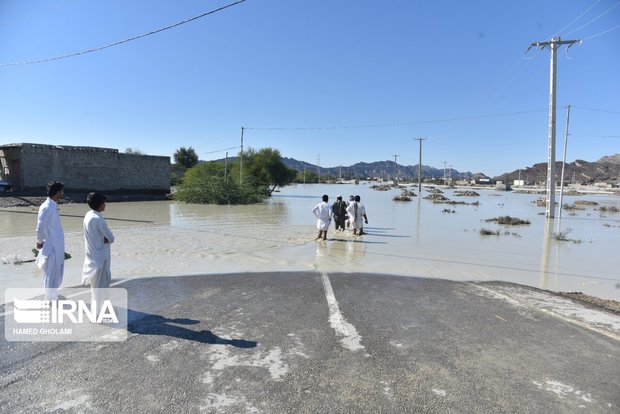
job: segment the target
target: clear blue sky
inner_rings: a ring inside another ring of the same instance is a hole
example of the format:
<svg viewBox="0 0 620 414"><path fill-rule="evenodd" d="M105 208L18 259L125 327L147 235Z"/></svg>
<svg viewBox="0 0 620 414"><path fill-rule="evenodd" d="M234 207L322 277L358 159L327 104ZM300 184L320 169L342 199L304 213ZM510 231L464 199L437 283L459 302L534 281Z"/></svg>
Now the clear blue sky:
<svg viewBox="0 0 620 414"><path fill-rule="evenodd" d="M174 28L95 52L42 63L0 66L0 144L27 142L51 144L135 148L152 155L172 155L179 146L191 146L205 160L235 155L240 144L241 127L245 127L244 147L278 148L282 155L328 167L394 159L401 165L416 165L419 158L416 137L423 137L423 164L443 169L444 163L460 171L483 172L492 176L547 160L550 51L535 48L524 54L531 42L550 40L552 36L585 41L558 54L557 107L557 159L562 160L567 105L572 105L567 160L595 161L602 156L620 153L620 0L473 0L469 1L445 0L247 0L243 3ZM233 2L210 0L89 0L0 0L0 64L43 60L101 47L171 25Z"/></svg>

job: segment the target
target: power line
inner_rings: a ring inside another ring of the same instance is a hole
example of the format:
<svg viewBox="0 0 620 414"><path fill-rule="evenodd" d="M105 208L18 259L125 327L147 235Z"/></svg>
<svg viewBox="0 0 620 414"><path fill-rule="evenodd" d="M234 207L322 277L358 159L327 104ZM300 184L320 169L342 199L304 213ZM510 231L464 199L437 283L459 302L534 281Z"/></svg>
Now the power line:
<svg viewBox="0 0 620 414"><path fill-rule="evenodd" d="M551 37L556 37L561 35L564 30L565 30L582 17L589 11L598 4L602 0L597 0L596 2L589 7L583 12L579 15L563 28L560 30L554 35Z"/></svg>
<svg viewBox="0 0 620 414"><path fill-rule="evenodd" d="M239 146L235 146L235 147L226 148L226 149L212 151L203 153L204 155L208 154L219 153L230 150L240 148Z"/></svg>
<svg viewBox="0 0 620 414"><path fill-rule="evenodd" d="M614 111L602 109L591 108L587 107L577 106L574 105L571 107L575 108L592 111L599 112L609 113L614 114L620 114L620 111Z"/></svg>
<svg viewBox="0 0 620 414"><path fill-rule="evenodd" d="M215 13L239 4L244 2L247 0L240 0L235 2L210 11L202 14L155 30L119 41L106 45L82 51L45 59L30 61L7 63L0 64L0 67L35 64L44 63L52 61L64 59L77 56L99 51L126 43L165 31L193 21Z"/></svg>
<svg viewBox="0 0 620 414"><path fill-rule="evenodd" d="M600 33L588 37L582 40L584 40L584 41L592 39L598 37L614 30L620 27L620 24L617 25Z"/></svg>
<svg viewBox="0 0 620 414"><path fill-rule="evenodd" d="M592 19L588 22L580 26L568 33L564 35L565 37L570 35L583 28L589 25L603 16L608 13L612 10L620 5L620 1L596 17Z"/></svg>
<svg viewBox="0 0 620 414"><path fill-rule="evenodd" d="M488 114L484 115L478 115L467 117L460 117L441 119L430 120L412 121L397 123L369 124L363 125L333 126L300 127L245 127L245 129L252 130L290 131L311 130L322 130L345 129L379 128L388 127L409 126L414 125L436 123L452 122L470 120L518 115L548 111L545 109L534 109L532 110L517 111L509 113Z"/></svg>

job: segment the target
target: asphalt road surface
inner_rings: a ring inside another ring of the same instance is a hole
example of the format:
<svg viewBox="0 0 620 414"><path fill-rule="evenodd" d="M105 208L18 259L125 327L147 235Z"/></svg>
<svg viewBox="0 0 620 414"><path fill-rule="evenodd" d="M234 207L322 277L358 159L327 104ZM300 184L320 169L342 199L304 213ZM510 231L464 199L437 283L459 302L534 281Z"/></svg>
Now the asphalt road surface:
<svg viewBox="0 0 620 414"><path fill-rule="evenodd" d="M116 286L128 289L128 340L121 342L12 342L0 341L0 413L203 413L574 413L620 413L620 316L539 290L503 283L469 283L372 274L301 273L232 274L125 280ZM2 333L11 312L6 308L0 321Z"/></svg>

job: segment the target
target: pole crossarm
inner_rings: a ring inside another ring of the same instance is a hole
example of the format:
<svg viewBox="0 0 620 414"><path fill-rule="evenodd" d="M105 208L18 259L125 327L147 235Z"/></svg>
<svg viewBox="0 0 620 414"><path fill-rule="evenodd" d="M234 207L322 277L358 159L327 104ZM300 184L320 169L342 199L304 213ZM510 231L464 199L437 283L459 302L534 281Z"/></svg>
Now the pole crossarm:
<svg viewBox="0 0 620 414"><path fill-rule="evenodd" d="M578 39L570 40L563 40L559 37L555 37L550 40L542 42L532 42L528 48L528 52L532 47L538 47L542 49L547 48L560 47L558 46L567 45L570 47L577 43L580 45L584 42Z"/></svg>

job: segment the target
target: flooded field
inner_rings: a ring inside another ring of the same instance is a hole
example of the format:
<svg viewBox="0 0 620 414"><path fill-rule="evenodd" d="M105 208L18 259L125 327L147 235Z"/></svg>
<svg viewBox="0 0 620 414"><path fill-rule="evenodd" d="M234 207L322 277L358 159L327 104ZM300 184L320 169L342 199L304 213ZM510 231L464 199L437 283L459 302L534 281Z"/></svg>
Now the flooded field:
<svg viewBox="0 0 620 414"><path fill-rule="evenodd" d="M247 206L190 205L166 201L109 203L104 214L116 238L112 248L112 273L115 280L141 277L217 273L312 270L328 272L351 272L380 273L468 281L507 281L555 291L576 291L606 299L620 300L620 258L617 248L620 231L620 197L608 195L564 196L563 203L571 205L579 201L594 202L564 212L558 229L558 219L546 220L543 208L534 203L545 195L477 190L479 197L458 196L463 189L441 189L448 200L469 204L445 204L423 199L430 194L424 186L421 195L409 202L392 200L402 190L376 191L368 185L290 185L262 204ZM40 273L33 263L13 264L17 260L30 260L35 242L36 207L0 209L0 256L6 264L0 264L0 287L40 287ZM360 194L368 215L367 236L355 237L349 232L336 232L331 228L326 242L314 241L316 234L315 220L310 210L327 193L332 203L340 193L346 201L351 194ZM64 287L75 286L80 282L83 252L82 218L88 208L85 204L61 205L61 217L66 235L66 249L72 256L65 264ZM507 226L485 220L508 216L530 221L529 225ZM481 235L482 228L499 235ZM567 241L555 240L560 232ZM416 194L418 187L410 187Z"/></svg>

